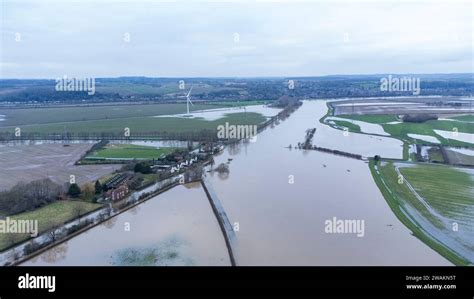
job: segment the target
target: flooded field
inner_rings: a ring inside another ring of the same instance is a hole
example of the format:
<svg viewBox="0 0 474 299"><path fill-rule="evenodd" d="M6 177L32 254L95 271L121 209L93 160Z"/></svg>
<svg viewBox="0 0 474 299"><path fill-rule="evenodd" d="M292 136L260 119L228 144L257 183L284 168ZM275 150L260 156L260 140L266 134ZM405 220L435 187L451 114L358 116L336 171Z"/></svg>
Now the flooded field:
<svg viewBox="0 0 474 299"><path fill-rule="evenodd" d="M363 133L380 135L385 136L390 136L390 134L386 133L381 125L377 124L374 124L362 121L354 120L350 120L350 122L360 127ZM328 121L335 120L344 121L348 121L348 119L336 117L329 117L325 119Z"/></svg>
<svg viewBox="0 0 474 299"><path fill-rule="evenodd" d="M206 120L211 121L217 120L229 114L247 112L252 112L259 113L268 118L276 115L283 109L269 107L262 105L251 105L249 106L236 107L228 108L221 108L204 110L194 111L190 111L191 115L183 114L161 115L154 117L169 117L202 118Z"/></svg>
<svg viewBox="0 0 474 299"><path fill-rule="evenodd" d="M93 266L114 265L124 266L139 265L147 266L158 265L230 265L228 254L222 234L207 198L200 184L193 183L176 187L154 198L111 219L105 223L95 227L80 235L49 250L22 264L30 266L62 265L89 265Z"/></svg>
<svg viewBox="0 0 474 299"><path fill-rule="evenodd" d="M317 130L314 136L313 144L319 147L323 147L343 151L368 157L379 155L385 158L402 158L402 151L403 143L399 140L394 138L353 133L344 134L342 130L337 130L326 125L319 123L319 119L323 117L327 111L326 101L307 101L301 109L295 115L296 123L292 124L294 132L287 132L285 138L293 143L301 142L304 136L298 135L297 132L303 132L309 128L316 128ZM281 139L283 144L285 139Z"/></svg>
<svg viewBox="0 0 474 299"><path fill-rule="evenodd" d="M438 130L434 130L435 133L447 139L452 139L464 142L466 142L474 144L474 134L468 133L457 132L449 131Z"/></svg>
<svg viewBox="0 0 474 299"><path fill-rule="evenodd" d="M361 99L358 101L349 102L341 101L333 105L335 109L335 115L350 114L401 114L420 113L421 110L424 113L448 114L453 113L468 113L472 111L472 107L471 104L472 98L435 96L428 96L424 97L398 97L370 99L371 98ZM440 106L435 103L440 101L440 99L443 99L445 103L455 103L458 105L450 106Z"/></svg>
<svg viewBox="0 0 474 299"><path fill-rule="evenodd" d="M227 147L223 153L215 157L215 165L229 162L230 171L229 175L208 174L208 178L222 203L231 223L238 224L235 256L238 265L449 265L450 263L415 237L410 232L393 214L375 183L365 162L325 153L286 148L304 140L305 132L308 128L317 128L313 141L314 145L370 156L377 154L385 157L402 158L402 143L394 138L376 137L354 133L344 136L342 132L320 123L319 119L327 113L326 101L306 101L290 118L261 132L254 143L242 143ZM191 188L179 186L115 218L108 224L101 225L25 263L27 265L125 265L133 264L174 265L228 265L229 261L223 237L215 217L201 187ZM363 234L359 236L353 233L339 234L326 233L325 221L336 219L363 220L365 224ZM131 232L124 232L124 222L131 223Z"/></svg>
<svg viewBox="0 0 474 299"><path fill-rule="evenodd" d="M0 190L9 189L19 182L27 182L44 178L49 178L60 185L69 181L71 175L75 175L77 183L81 183L93 181L104 175L109 174L122 165L90 165L78 166L74 164L92 145L92 143L75 143L65 144L49 142L16 142L12 143L0 144Z"/></svg>
<svg viewBox="0 0 474 299"><path fill-rule="evenodd" d="M406 135L412 138L433 143L438 144L441 142L435 137L427 135L413 134L410 133Z"/></svg>

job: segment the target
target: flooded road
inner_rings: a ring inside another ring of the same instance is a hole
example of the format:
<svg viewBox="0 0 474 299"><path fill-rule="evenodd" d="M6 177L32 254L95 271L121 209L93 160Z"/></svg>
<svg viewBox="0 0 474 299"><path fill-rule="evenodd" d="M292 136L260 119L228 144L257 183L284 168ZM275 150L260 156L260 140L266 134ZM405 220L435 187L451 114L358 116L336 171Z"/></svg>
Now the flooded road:
<svg viewBox="0 0 474 299"><path fill-rule="evenodd" d="M223 153L215 157L215 165L229 162L230 172L227 176L211 173L207 175L232 224L237 224L235 257L239 265L451 265L448 261L410 234L409 230L395 217L376 185L365 162L316 151L308 151L285 148L304 140L306 128L317 128L313 141L315 145L368 156L378 154L384 157L402 158L401 142L395 139L351 133L347 137L340 131L319 123L319 119L327 112L325 101L305 101L302 107L281 123L260 133L255 143L240 143L226 148ZM179 186L140 205L137 210L126 212L115 218L115 223L101 225L29 261L24 265L121 265L125 264L184 265L230 265L223 237L216 219L202 189ZM333 218L364 221L364 231L362 237L352 233L325 233L325 222ZM131 232L124 232L124 222L131 222Z"/></svg>
<svg viewBox="0 0 474 299"><path fill-rule="evenodd" d="M230 265L227 249L217 221L206 196L199 183L178 186L127 211L92 229L57 246L22 264L26 266L69 265L99 266L110 265L140 265L144 266L159 265Z"/></svg>

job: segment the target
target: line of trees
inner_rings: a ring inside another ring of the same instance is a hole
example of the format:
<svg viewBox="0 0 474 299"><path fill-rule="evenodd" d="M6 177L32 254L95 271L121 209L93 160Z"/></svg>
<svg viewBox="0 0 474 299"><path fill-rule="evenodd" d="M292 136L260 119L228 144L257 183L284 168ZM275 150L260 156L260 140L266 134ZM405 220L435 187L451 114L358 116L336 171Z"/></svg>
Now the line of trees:
<svg viewBox="0 0 474 299"><path fill-rule="evenodd" d="M27 183L21 182L17 184L9 190L0 192L0 210L3 214L10 215L26 211L35 209L57 200L63 187L55 183L48 178L44 179L34 181Z"/></svg>

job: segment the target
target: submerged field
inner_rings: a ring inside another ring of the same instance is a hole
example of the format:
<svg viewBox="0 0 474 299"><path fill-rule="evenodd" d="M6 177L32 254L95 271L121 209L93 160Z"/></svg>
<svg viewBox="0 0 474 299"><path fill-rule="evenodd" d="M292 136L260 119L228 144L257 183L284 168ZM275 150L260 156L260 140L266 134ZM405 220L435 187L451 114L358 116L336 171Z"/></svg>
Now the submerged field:
<svg viewBox="0 0 474 299"><path fill-rule="evenodd" d="M431 120L421 123L414 123L402 122L394 115L339 115L338 117L347 119L347 122L354 120L380 125L386 133L390 134L393 137L413 143L439 143L437 142L432 142L436 140L441 144L451 146L470 146L474 145L474 138L471 142L456 140L456 132L463 133L474 134L474 124L468 121L472 115L458 116L457 121L443 120ZM452 137L444 137L436 133L435 130L445 131L452 134ZM349 131L359 132L349 125L347 127ZM414 138L417 134L420 138Z"/></svg>
<svg viewBox="0 0 474 299"><path fill-rule="evenodd" d="M8 189L20 182L28 182L44 178L49 178L56 183L61 185L69 181L70 175L74 175L79 184L96 180L104 175L112 172L120 167L120 165L86 165L78 166L74 164L83 156L85 152L91 148L92 143L73 143L69 144L51 143L21 143L8 145L0 144L0 190Z"/></svg>
<svg viewBox="0 0 474 299"><path fill-rule="evenodd" d="M444 256L456 265L466 265L474 263L474 174L471 170L461 169L440 165L381 162L378 166L371 162L371 170L376 182L388 203L397 216L413 233L417 237Z"/></svg>

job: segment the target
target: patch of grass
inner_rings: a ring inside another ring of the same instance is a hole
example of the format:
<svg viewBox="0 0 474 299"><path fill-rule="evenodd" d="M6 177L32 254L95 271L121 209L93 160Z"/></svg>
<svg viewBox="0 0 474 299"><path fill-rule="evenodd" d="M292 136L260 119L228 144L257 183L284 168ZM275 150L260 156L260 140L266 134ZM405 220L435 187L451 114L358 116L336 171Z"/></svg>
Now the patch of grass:
<svg viewBox="0 0 474 299"><path fill-rule="evenodd" d="M367 122L375 124L382 124L390 122L398 121L397 116L393 115L387 115L382 114L378 115L338 115L338 117L342 118L346 118L356 120Z"/></svg>
<svg viewBox="0 0 474 299"><path fill-rule="evenodd" d="M439 148L437 147L433 147L428 150L428 152L429 160L433 162L435 161L439 163L444 163L444 159L442 154Z"/></svg>
<svg viewBox="0 0 474 299"><path fill-rule="evenodd" d="M159 258L159 254L157 253L157 249L153 248L147 248L141 249L129 248L119 251L117 254L116 260L120 266L152 266L156 264Z"/></svg>
<svg viewBox="0 0 474 299"><path fill-rule="evenodd" d="M453 119L461 121L467 121L474 122L474 114L470 114L468 115L464 115L460 116L450 117L450 119Z"/></svg>
<svg viewBox="0 0 474 299"><path fill-rule="evenodd" d="M32 211L25 212L10 216L10 219L21 220L38 220L38 233L40 234L51 229L56 226L61 225L72 220L77 217L76 213L80 212L80 215L86 214L99 208L103 205L99 204L81 201L80 201L63 200L65 201L57 201ZM21 234L0 234L0 251L5 249L6 247L11 246L13 241L13 243L19 243L29 238L29 235Z"/></svg>
<svg viewBox="0 0 474 299"><path fill-rule="evenodd" d="M85 159L98 159L102 158L107 159L158 159L162 155L166 155L174 151L176 148L165 147L157 149L156 147L130 144L111 144L109 143L103 148L88 155Z"/></svg>
<svg viewBox="0 0 474 299"><path fill-rule="evenodd" d="M349 121L333 120L329 120L333 122L334 122L337 127L342 128L346 128L351 132L360 133L361 131L361 127L356 124L352 123Z"/></svg>
<svg viewBox="0 0 474 299"><path fill-rule="evenodd" d="M157 179L157 174L151 173L153 174L143 174L144 181L143 179L142 185L147 185L152 182L155 182Z"/></svg>

